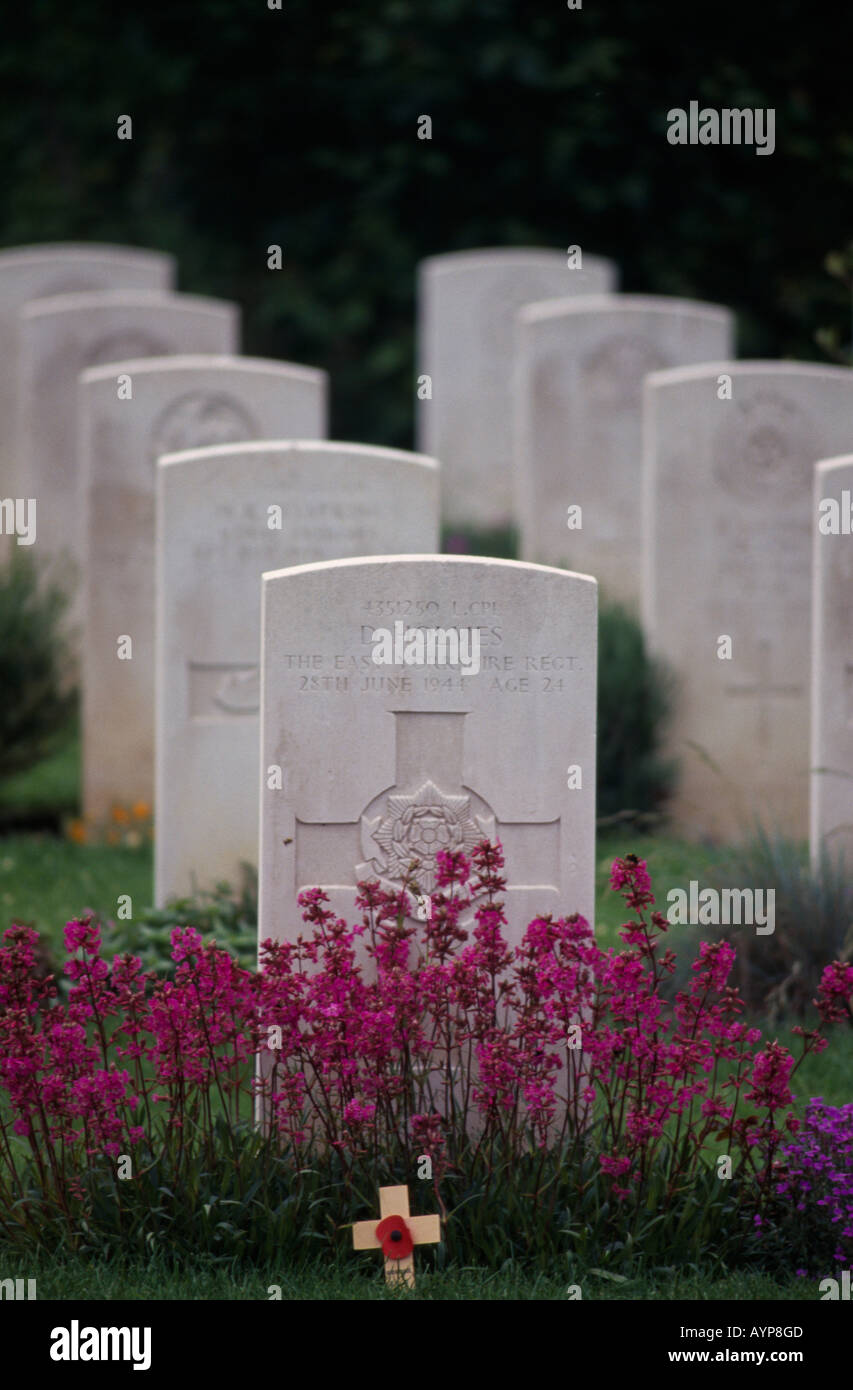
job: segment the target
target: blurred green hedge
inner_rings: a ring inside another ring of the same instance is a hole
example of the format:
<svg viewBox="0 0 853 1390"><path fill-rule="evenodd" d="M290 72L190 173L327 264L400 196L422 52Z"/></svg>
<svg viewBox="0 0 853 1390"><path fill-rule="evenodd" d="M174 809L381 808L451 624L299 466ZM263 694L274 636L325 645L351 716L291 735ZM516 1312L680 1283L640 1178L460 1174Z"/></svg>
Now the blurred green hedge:
<svg viewBox="0 0 853 1390"><path fill-rule="evenodd" d="M406 446L412 442L415 264L427 254L490 244L580 245L619 262L626 290L693 296L729 304L740 313L741 354L822 358L814 332L848 343L850 293L824 269L825 256L847 244L853 164L849 71L853 17L848 9L782 0L768 8L719 2L712 7L591 0L575 11L562 0L520 5L512 0L347 0L346 6L287 0L275 11L263 0L171 0L168 5L103 6L102 0L35 0L17 13L0 50L0 160L4 172L0 246L52 239L99 239L160 247L180 257L181 289L234 297L246 310L245 350L323 366L333 374L334 436ZM768 158L744 147L671 147L666 140L666 111L695 99L712 106L772 106L776 112L776 152ZM267 270L267 246L283 247L284 269ZM117 140L117 118L133 117L133 140ZM433 140L417 139L418 115L432 117Z"/></svg>

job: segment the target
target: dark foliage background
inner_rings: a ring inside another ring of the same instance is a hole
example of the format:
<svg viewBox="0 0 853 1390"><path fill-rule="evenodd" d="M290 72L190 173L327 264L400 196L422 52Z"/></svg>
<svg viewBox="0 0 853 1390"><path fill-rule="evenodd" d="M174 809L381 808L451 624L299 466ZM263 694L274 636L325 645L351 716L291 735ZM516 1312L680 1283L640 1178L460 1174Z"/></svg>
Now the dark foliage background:
<svg viewBox="0 0 853 1390"><path fill-rule="evenodd" d="M96 239L155 246L178 254L182 289L234 297L245 309L245 350L323 366L333 375L333 436L407 446L411 443L415 265L426 254L481 245L575 243L619 262L625 290L688 295L731 304L740 315L741 354L824 358L814 334L821 326L847 344L850 290L825 270L825 257L850 241L853 140L850 94L851 12L844 6L775 0L774 6L589 0L576 12L560 0L347 0L346 5L286 0L279 12L262 0L174 0L115 6L97 0L32 0L8 17L0 52L0 246L55 239ZM774 106L777 150L770 158L748 148L670 147L665 138L667 110L693 99L712 106ZM284 270L267 270L267 246L284 248ZM117 116L133 117L133 141L116 139ZM433 117L433 141L416 139L420 114Z"/></svg>

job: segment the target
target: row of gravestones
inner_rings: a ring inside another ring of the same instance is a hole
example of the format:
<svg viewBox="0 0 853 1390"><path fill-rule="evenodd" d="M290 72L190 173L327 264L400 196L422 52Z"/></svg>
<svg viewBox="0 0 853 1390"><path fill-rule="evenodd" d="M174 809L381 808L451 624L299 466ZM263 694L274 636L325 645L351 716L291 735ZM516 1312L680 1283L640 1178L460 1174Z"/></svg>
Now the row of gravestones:
<svg viewBox="0 0 853 1390"><path fill-rule="evenodd" d="M594 808L595 584L528 565L438 557L438 466L430 457L325 442L325 374L239 357L236 308L172 293L169 258L108 248L51 247L0 253L0 450L7 493L37 497L39 553L71 556L82 568L85 808L90 816L151 793L156 725L157 899L226 877L256 855L258 781L261 785L261 930L293 910L294 888L318 882L349 897L357 875L398 882L404 860L420 858L427 892L435 850L497 833L507 847L512 921L559 904L591 913ZM641 602L650 636L683 677L675 744L691 750L678 808L688 829L728 832L735 811L774 808L791 829L802 829L809 776L807 683L811 549L815 550L812 766L833 769L813 779L814 843L848 823L851 785L850 568L844 543L819 530L809 480L814 461L853 445L853 375L845 369L722 362L661 373L660 367L730 356L731 322L724 310L610 294L611 268L587 257L583 270L550 253L497 252L438 257L422 268L422 356L432 393L421 405L421 441L441 458L446 517L481 524L499 519L481 510L512 474L505 451L514 434L526 558L568 564L602 578L605 590ZM371 632L394 624L478 628L481 672L375 665ZM842 463L818 471L841 499L850 474ZM301 566L266 582L262 648L258 599L262 572ZM591 298L530 305L567 288ZM572 507L581 528L553 529ZM258 768L258 708L263 711L262 760ZM430 554L429 560L357 557Z"/></svg>
<svg viewBox="0 0 853 1390"><path fill-rule="evenodd" d="M849 457L853 444L853 370L797 363L732 361L735 328L729 310L686 300L617 294L612 264L570 253L511 250L434 257L420 267L420 370L433 395L419 404L419 446L442 460L444 513L451 524L518 527L521 558L596 576L605 598L627 603L640 614L649 644L678 677L675 715L664 750L679 761L682 779L670 808L677 826L691 836L739 836L757 815L774 828L801 838L810 824L813 854L822 841L853 853L853 615ZM845 514L837 536L822 520L834 502Z"/></svg>

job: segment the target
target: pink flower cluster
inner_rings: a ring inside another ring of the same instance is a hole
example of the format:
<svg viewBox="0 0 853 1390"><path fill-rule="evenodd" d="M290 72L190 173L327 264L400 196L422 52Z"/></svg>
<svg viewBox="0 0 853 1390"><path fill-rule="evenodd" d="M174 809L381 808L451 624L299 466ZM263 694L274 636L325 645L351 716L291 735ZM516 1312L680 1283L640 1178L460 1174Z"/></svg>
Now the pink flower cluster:
<svg viewBox="0 0 853 1390"><path fill-rule="evenodd" d="M56 1173L76 1144L82 1144L87 1154L118 1155L124 1145L142 1137L143 1130L127 1121L138 1101L129 1074L109 1059L100 1005L109 968L100 957L100 936L94 924L74 921L66 926L66 949L78 953L66 965L66 972L75 983L65 1007L57 1005L53 980L40 981L34 976L36 931L20 926L4 932L5 947L0 951L0 1083L11 1101L13 1133L30 1140L42 1174Z"/></svg>
<svg viewBox="0 0 853 1390"><path fill-rule="evenodd" d="M853 1024L853 965L837 961L825 967L820 982L818 997L815 1001L824 1020L828 1022L839 1022L845 1019Z"/></svg>
<svg viewBox="0 0 853 1390"><path fill-rule="evenodd" d="M66 1004L34 973L34 931L21 927L6 932L0 955L0 1086L10 1101L0 1112L0 1197L16 1194L10 1130L28 1141L44 1182L67 1186L88 1156L129 1152L141 1140L150 1153L168 1151L179 1163L199 1141L212 1148L220 1119L231 1128L260 1114L272 1134L297 1155L334 1151L348 1172L363 1158L379 1165L429 1154L436 1183L446 1171L556 1149L588 1152L591 1142L615 1197L640 1199L644 1179L661 1153L669 1152L669 1192L675 1192L721 1144L765 1185L781 1138L798 1128L791 1111L794 1058L775 1042L755 1053L761 1034L740 1021L741 1001L729 982L735 951L727 943L702 944L689 987L668 1004L660 986L675 967L673 951L657 949L668 924L654 905L646 864L631 856L615 861L611 881L634 915L620 930L626 949L601 951L583 917L536 917L515 949L506 943L502 848L484 841L471 854L441 852L430 918L416 923L407 890L387 894L376 882L358 885L359 924L350 927L331 910L322 889L305 892L300 900L308 930L295 941L263 943L261 971L248 971L189 927L172 932L173 982L142 971L138 957L102 958L99 928L89 919L68 923L66 973L72 983ZM853 992L853 971L836 963L824 975L821 1006L837 1018ZM803 1053L826 1045L818 1034L803 1034Z"/></svg>

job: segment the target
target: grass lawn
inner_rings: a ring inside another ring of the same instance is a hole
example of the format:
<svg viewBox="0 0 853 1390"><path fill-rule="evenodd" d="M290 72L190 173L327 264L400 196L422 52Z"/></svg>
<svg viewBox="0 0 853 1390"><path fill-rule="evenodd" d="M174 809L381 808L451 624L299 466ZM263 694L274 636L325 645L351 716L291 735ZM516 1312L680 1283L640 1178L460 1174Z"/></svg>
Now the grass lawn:
<svg viewBox="0 0 853 1390"><path fill-rule="evenodd" d="M782 1284L760 1273L668 1269L627 1281L600 1273L571 1274L550 1270L458 1268L431 1269L429 1256L422 1260L414 1293L387 1290L379 1261L343 1259L335 1266L322 1261L301 1269L217 1264L203 1255L175 1270L155 1258L148 1265L66 1255L21 1258L0 1250L0 1278L22 1275L37 1279L39 1298L166 1300L268 1300L270 1286L280 1286L282 1299L383 1300L566 1300L569 1283L580 1283L584 1301L815 1300L820 1296L814 1281L791 1278ZM50 833L19 830L0 836L0 925L16 920L33 923L60 958L64 923L89 908L105 923L116 919L119 896L129 895L132 905L130 925L152 903L152 847L126 848L73 843ZM613 858L632 852L648 861L658 905L663 910L669 888L686 886L692 878L707 882L726 854L667 836L610 827L599 835L596 870L596 927L599 944L619 947L618 927L627 916L622 899L607 885ZM77 810L79 745L74 737L50 760L23 776L8 780L0 790L0 829L12 817L25 826L52 812L72 816ZM808 1058L795 1080L798 1110L810 1096L821 1095L829 1104L847 1104L853 1096L853 1030L837 1028L825 1053ZM700 929L680 928L671 943L682 956L692 959ZM777 1037L797 1054L800 1048L787 1023L771 1026L759 1018L766 1039Z"/></svg>
<svg viewBox="0 0 853 1390"><path fill-rule="evenodd" d="M14 916L33 923L52 943L60 947L62 926L71 916L89 908L105 920L115 916L118 895L130 894L134 914L150 905L154 894L151 847L136 850L72 844L49 834L29 835L20 831L2 836L3 827L16 820L19 825L51 815L58 820L78 814L80 741L75 727L54 755L27 772L0 784L0 920L4 925ZM632 852L648 861L658 905L665 905L668 889L685 886L691 879L703 880L726 853L677 839L628 828L606 828L598 836L596 872L596 934L602 946L621 945L616 931L626 916L622 899L608 887L609 869L614 858Z"/></svg>
<svg viewBox="0 0 853 1390"><path fill-rule="evenodd" d="M819 1297L815 1281L795 1278L781 1285L764 1275L741 1272L726 1277L700 1272L670 1272L621 1282L602 1273L559 1277L544 1271L538 1274L517 1267L494 1272L474 1267L429 1270L421 1259L415 1291L388 1290L383 1279L381 1259L366 1254L361 1268L322 1262L293 1271L274 1266L219 1266L200 1260L194 1266L171 1270L156 1259L147 1265L57 1257L27 1258L18 1265L14 1258L0 1257L0 1276L36 1278L38 1299L113 1300L270 1300L270 1287L278 1286L282 1300L343 1300L347 1301L524 1300L566 1301L569 1283L579 1283L584 1301L781 1300L813 1301Z"/></svg>
<svg viewBox="0 0 853 1390"><path fill-rule="evenodd" d="M33 767L0 782L0 826L7 826L11 823L24 824L30 821L38 822L47 819L57 822L63 817L76 814L79 801L80 761L80 741L78 731L74 728L69 731L53 755Z"/></svg>
<svg viewBox="0 0 853 1390"><path fill-rule="evenodd" d="M16 835L0 837L0 921L4 927L14 920L30 922L43 934L56 957L63 958L62 931L67 920L89 908L106 924L116 918L118 896L130 895L132 910L128 925L151 903L153 882L151 847L129 848L80 845L49 835ZM720 852L698 848L685 842L626 831L609 832L599 840L596 871L597 935L601 945L619 947L618 926L626 917L623 900L608 887L610 865L615 857L632 851L648 861L658 903L665 903L667 889L703 876L718 859ZM844 1104L853 1099L853 1031L836 1029L830 1047L822 1055L808 1057L796 1080L797 1096L822 1095L829 1104ZM671 942L675 950L692 960L701 930L681 927L679 937ZM788 1025L769 1026L760 1017L757 1022L768 1039L776 1037L799 1055L799 1041L790 1034Z"/></svg>
<svg viewBox="0 0 853 1390"><path fill-rule="evenodd" d="M105 923L116 917L119 895L131 895L132 914L150 905L153 894L152 857L150 846L137 849L78 845L47 834L33 835L17 834L0 838L0 919L5 928L14 920L33 924L55 952L62 953L62 930L67 921L87 909L94 911Z"/></svg>
<svg viewBox="0 0 853 1390"><path fill-rule="evenodd" d="M724 851L712 849L675 838L626 828L600 831L597 838L596 855L596 895L595 914L596 936L602 946L622 946L617 929L630 916L620 895L609 887L610 869L614 859L632 853L647 861L657 908L665 912L667 892L674 887L685 888L691 879L702 881L708 878L712 869L725 857Z"/></svg>
<svg viewBox="0 0 853 1390"><path fill-rule="evenodd" d="M150 845L136 849L79 845L48 835L16 835L0 838L0 921L4 927L14 920L32 922L48 942L55 958L63 959L62 932L67 919L91 908L105 925L116 918L118 896L130 895L133 910L128 922L131 937L134 918L150 905L152 896L152 854ZM648 861L658 902L664 904L668 887L683 885L692 877L699 878L717 862L720 851L703 850L682 841L612 830L600 839L596 870L597 936L601 945L619 947L618 927L626 917L623 901L607 886L612 859L632 851ZM795 1086L799 1109L810 1096L821 1095L829 1104L847 1104L853 1099L853 1031L837 1028L825 1053L807 1058L797 1076ZM799 1056L799 1042L786 1023L771 1026L760 1017L755 1020L768 1040L776 1038ZM683 928L671 945L687 961L692 960L701 930Z"/></svg>
<svg viewBox="0 0 853 1390"><path fill-rule="evenodd" d="M135 849L76 844L49 834L30 835L19 833L0 837L0 918L5 926L14 918L33 923L57 949L61 946L63 923L88 907L105 921L116 916L118 895L130 894L132 902L131 922L135 914L151 905L153 894L153 858L150 845ZM719 852L698 848L685 842L628 831L608 832L599 839L596 872L596 930L601 945L621 945L616 931L626 917L623 900L608 887L610 867L614 858L632 851L648 860L658 903L665 903L667 889L700 877L716 862Z"/></svg>

